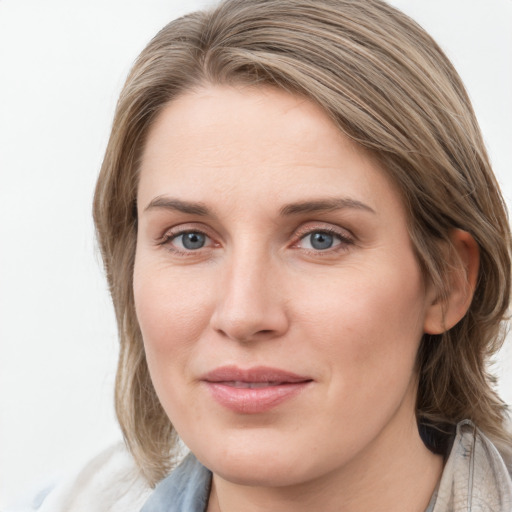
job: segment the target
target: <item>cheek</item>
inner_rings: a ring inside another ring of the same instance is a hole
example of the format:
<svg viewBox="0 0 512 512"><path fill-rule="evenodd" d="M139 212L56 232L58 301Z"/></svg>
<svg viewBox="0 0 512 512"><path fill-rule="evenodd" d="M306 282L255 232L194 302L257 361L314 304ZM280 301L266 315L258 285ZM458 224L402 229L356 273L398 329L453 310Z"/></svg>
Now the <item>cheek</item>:
<svg viewBox="0 0 512 512"><path fill-rule="evenodd" d="M192 380L189 371L189 361L193 360L198 349L197 341L208 322L207 308L204 291L189 287L189 279L181 279L169 267L154 265L152 261L147 265L137 258L134 270L134 294L136 314L142 335L147 363L152 382L158 397L167 414L172 420L176 427L183 421L183 415L194 414L195 408L190 408L189 385Z"/></svg>
<svg viewBox="0 0 512 512"><path fill-rule="evenodd" d="M151 265L144 265L144 262L136 259L134 274L134 293L136 314L142 334L149 366L163 366L179 360L185 354L192 349L208 321L207 295L204 290L193 286L186 276L181 278L165 266ZM172 351L172 358L168 355Z"/></svg>
<svg viewBox="0 0 512 512"><path fill-rule="evenodd" d="M410 378L422 334L425 303L421 277L415 263L404 267L391 266L378 272L354 268L341 279L325 283L320 287L311 290L306 280L302 284L304 288L300 295L307 297L300 309L303 313L301 323L307 327L310 336L314 336L320 346L318 351L343 368L333 369L333 377L360 384L363 390L370 381L391 382Z"/></svg>

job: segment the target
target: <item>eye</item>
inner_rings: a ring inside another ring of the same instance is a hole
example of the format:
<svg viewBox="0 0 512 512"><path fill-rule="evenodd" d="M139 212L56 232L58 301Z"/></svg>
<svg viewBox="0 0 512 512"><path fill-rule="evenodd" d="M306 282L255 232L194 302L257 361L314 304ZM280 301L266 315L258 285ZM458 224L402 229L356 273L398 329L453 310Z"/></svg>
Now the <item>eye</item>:
<svg viewBox="0 0 512 512"><path fill-rule="evenodd" d="M210 238L205 234L199 231L185 231L185 232L170 234L165 237L164 243L172 246L175 250L182 251L195 251L210 245L212 242Z"/></svg>
<svg viewBox="0 0 512 512"><path fill-rule="evenodd" d="M318 229L316 230L312 230L303 235L300 239L297 245L301 248L306 250L319 252L340 249L351 245L355 242L346 235L329 230Z"/></svg>
<svg viewBox="0 0 512 512"><path fill-rule="evenodd" d="M311 248L317 250L324 250L332 248L336 242L339 243L339 239L338 241L333 234L325 232L318 231L309 234L302 238L303 243L308 247L305 248Z"/></svg>
<svg viewBox="0 0 512 512"><path fill-rule="evenodd" d="M321 251L330 249L336 245L340 243L339 237L331 233L324 231L314 231L302 237L300 241L301 247L307 249L311 249Z"/></svg>

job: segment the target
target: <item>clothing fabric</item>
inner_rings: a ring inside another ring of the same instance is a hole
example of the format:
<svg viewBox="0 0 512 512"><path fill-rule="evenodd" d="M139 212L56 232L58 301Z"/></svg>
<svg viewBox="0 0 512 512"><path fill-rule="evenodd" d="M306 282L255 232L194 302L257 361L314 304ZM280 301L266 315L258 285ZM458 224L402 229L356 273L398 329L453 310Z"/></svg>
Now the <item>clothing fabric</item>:
<svg viewBox="0 0 512 512"><path fill-rule="evenodd" d="M171 474L171 475L160 482L140 512L205 512L211 487L212 473L199 462L192 453L189 453L183 461Z"/></svg>
<svg viewBox="0 0 512 512"><path fill-rule="evenodd" d="M56 485L40 489L28 499L23 499L15 504L6 508L3 512L139 512L141 508L153 491L141 475L132 457L123 443L117 443L99 454L83 467L78 470L70 473L68 477L62 480Z"/></svg>
<svg viewBox="0 0 512 512"><path fill-rule="evenodd" d="M33 504L32 508L25 508L24 512L205 512L211 486L212 474L192 454L188 454L176 468L152 490L146 484L126 450L117 446L94 460L70 483L54 490L41 503ZM512 468L508 468L495 446L469 420L458 424L452 447L436 490L425 512L512 512Z"/></svg>
<svg viewBox="0 0 512 512"><path fill-rule="evenodd" d="M503 459L494 445L468 420L458 423L457 432L451 452L445 465L438 489L433 512L512 512L512 467L507 468Z"/></svg>

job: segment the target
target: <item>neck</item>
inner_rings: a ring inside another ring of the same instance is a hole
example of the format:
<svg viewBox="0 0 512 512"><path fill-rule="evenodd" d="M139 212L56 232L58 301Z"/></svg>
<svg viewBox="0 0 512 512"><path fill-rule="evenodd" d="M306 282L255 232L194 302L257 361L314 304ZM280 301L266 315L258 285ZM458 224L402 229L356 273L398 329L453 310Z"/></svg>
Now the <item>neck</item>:
<svg viewBox="0 0 512 512"><path fill-rule="evenodd" d="M442 457L433 454L424 445L419 436L414 415L405 429L403 421L397 423L403 427L396 430L389 424L366 450L343 467L314 480L287 487L268 487L246 486L230 482L214 474L208 512L233 512L241 510L245 512L261 512L271 510L277 512L298 512L314 510L321 510L325 512L365 512L369 510L407 510L413 512L424 512L440 477L443 465Z"/></svg>

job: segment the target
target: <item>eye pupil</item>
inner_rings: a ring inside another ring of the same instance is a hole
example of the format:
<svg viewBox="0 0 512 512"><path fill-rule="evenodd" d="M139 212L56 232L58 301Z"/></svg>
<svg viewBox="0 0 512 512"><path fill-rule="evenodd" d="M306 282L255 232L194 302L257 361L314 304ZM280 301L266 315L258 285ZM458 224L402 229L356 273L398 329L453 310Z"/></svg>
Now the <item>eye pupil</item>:
<svg viewBox="0 0 512 512"><path fill-rule="evenodd" d="M323 250L331 248L333 244L334 240L333 235L323 232L317 232L310 235L311 236L310 240L311 246L315 249L319 250Z"/></svg>
<svg viewBox="0 0 512 512"><path fill-rule="evenodd" d="M206 238L204 234L196 232L190 232L182 235L182 243L185 248L190 250L202 248L205 244Z"/></svg>

